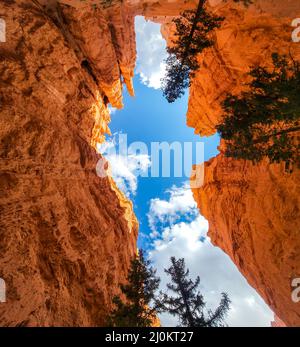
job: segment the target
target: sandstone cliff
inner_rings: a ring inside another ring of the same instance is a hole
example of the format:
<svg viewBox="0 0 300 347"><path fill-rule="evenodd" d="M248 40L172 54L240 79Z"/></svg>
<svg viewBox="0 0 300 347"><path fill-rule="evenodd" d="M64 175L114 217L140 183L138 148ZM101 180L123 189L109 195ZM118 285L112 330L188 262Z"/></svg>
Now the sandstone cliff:
<svg viewBox="0 0 300 347"><path fill-rule="evenodd" d="M221 248L229 255L248 281L260 294L277 315L288 325L300 326L300 306L291 301L291 280L296 277L300 277L300 214L299 210L300 174L297 167L291 172L282 165L270 165L266 162L257 167L248 162L227 159L221 154L205 164L205 178L203 187L193 190L200 212L209 220L209 235L215 245ZM249 81L247 74L251 66L258 64L269 66L272 53L289 54L300 61L300 44L292 42L291 35L294 28L291 25L293 19L300 16L300 2L296 0L285 2L278 0L257 0L248 8L230 1L212 0L209 4L213 12L226 18L221 28L215 32L215 46L204 53L199 59L201 67L192 82L190 90L187 124L194 129L197 134L208 136L215 133L215 127L222 118L221 102L228 92L238 93L245 88L245 84ZM153 20L162 24L162 34L170 45L173 38L174 27L167 12L158 7L148 9L146 14ZM179 4L180 10L196 6L190 1L188 5ZM169 12L174 16L176 12ZM165 4L160 1L161 7Z"/></svg>
<svg viewBox="0 0 300 347"><path fill-rule="evenodd" d="M283 165L270 165L265 162L256 167L248 162L225 158L222 153L205 164L204 186L193 191L201 213L209 220L209 235L213 243L224 250L232 259L248 281L260 294L271 308L286 325L300 326L300 306L291 300L291 280L300 276L300 214L299 210L300 174L297 168L291 170ZM292 42L291 35L293 29L290 22L300 14L300 1L289 1L288 4L280 1L255 1L255 5L245 10L237 6L220 4L214 9L217 13L225 16L226 20L221 29L216 32L216 46L201 57L202 67L191 85L187 121L188 125L194 127L196 132L202 135L212 135L222 116L220 104L227 92L237 93L243 89L248 80L247 73L250 67L256 64L269 65L272 52L291 54L295 59L300 60L300 44Z"/></svg>
<svg viewBox="0 0 300 347"><path fill-rule="evenodd" d="M198 1L172 0L127 0L105 9L91 6L94 1L88 1L86 6L68 6L69 1L19 0L3 0L0 4L0 17L5 19L7 24L7 43L0 43L0 140L1 175L0 180L0 255L0 277L5 279L7 286L7 303L0 306L0 325L103 325L111 303L111 297L125 276L130 257L136 252L137 224L131 205L117 189L110 178L97 178L95 168L99 156L93 148L109 131L108 102L118 108L122 107L122 90L125 85L133 96L132 80L136 53L135 49L134 16L141 15L163 24L162 32L169 41L172 36L171 19L185 9L195 7ZM300 325L299 307L290 301L290 281L293 276L299 276L299 171L288 174L282 166L263 163L258 168L249 163L227 159L221 154L206 164L204 186L194 191L200 210L210 223L210 236L215 244L228 253L250 283L287 325ZM268 63L272 51L289 52L299 57L299 45L291 43L291 20L300 16L300 4L298 0L258 0L248 9L231 1L209 0L212 10L227 17L224 26L216 34L216 46L200 58L202 67L191 85L187 123L200 135L211 135L221 116L220 103L227 91L239 92L243 87L249 66L258 62Z"/></svg>
<svg viewBox="0 0 300 347"><path fill-rule="evenodd" d="M278 327L276 328L282 327L280 328L285 327L286 327L286 326L282 320L276 316L274 317L274 321L271 322L271 326L274 327Z"/></svg>
<svg viewBox="0 0 300 347"><path fill-rule="evenodd" d="M231 258L248 281L258 292L277 315L282 320L288 325L298 326L300 321L300 314L299 303L294 303L291 299L291 280L300 276L300 239L299 235L300 225L300 216L299 207L300 201L299 170L293 173L285 172L284 165L269 165L265 163L255 166L251 163L225 158L222 154L205 163L205 176L203 188L194 190L194 195L202 214L209 220L209 235L213 244L223 249Z"/></svg>
<svg viewBox="0 0 300 347"><path fill-rule="evenodd" d="M135 61L126 55L135 54L135 49L128 50L128 42L124 38L133 35L133 29L128 27L126 9L118 7L114 14L88 11L74 13L73 8L59 7L54 11L47 11L35 1L7 1L0 2L0 17L5 18L7 26L7 43L0 43L0 112L0 159L1 166L0 189L0 277L6 281L7 303L0 303L0 326L92 326L105 324L105 317L111 305L111 299L120 282L124 281L131 256L135 254L138 225L130 202L125 199L109 178L98 178L95 169L99 158L91 144L101 140L108 128L109 114L106 105L108 101L117 106L121 106L121 71L130 88L130 67ZM121 28L119 33L112 39L109 25Z"/></svg>

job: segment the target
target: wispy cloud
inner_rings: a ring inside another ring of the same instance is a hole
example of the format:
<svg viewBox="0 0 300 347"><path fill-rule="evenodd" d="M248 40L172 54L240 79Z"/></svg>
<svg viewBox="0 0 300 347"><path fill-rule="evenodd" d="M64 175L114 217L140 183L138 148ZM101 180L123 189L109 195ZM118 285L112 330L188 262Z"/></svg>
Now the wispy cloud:
<svg viewBox="0 0 300 347"><path fill-rule="evenodd" d="M167 223L172 224L177 221L184 216L186 220L189 218L195 217L198 213L197 207L190 188L189 186L189 182L185 182L181 187L174 186L170 189L166 191L168 198L166 199L155 198L150 201L150 207L148 217L149 226L152 231L152 236L156 236L158 232L156 228L160 228Z"/></svg>
<svg viewBox="0 0 300 347"><path fill-rule="evenodd" d="M188 190L187 183L180 187L172 187L169 191L169 198L165 200L155 199L151 201L148 219L153 231L152 249L150 255L162 280L162 289L169 280L163 270L169 266L170 257L185 258L187 266L189 267L191 276L195 278L199 274L201 278L201 291L207 302L207 307L213 309L218 306L221 292L227 292L232 300L232 306L226 321L231 326L269 326L274 314L256 292L247 282L227 255L218 248L212 245L207 235L208 229L208 223L204 217L195 212L197 210L191 194ZM178 324L175 318L164 313L160 318L164 326L174 326ZM188 218L184 219L185 214Z"/></svg>
<svg viewBox="0 0 300 347"><path fill-rule="evenodd" d="M140 17L136 17L136 21L135 25L136 29L137 51L137 64L136 71L140 76L141 82L149 87L156 89L161 89L161 78L164 76L166 67L164 61L166 57L166 43L161 34L160 29L160 25L151 22L147 22L144 18L139 16Z"/></svg>
<svg viewBox="0 0 300 347"><path fill-rule="evenodd" d="M117 110L117 108L113 107L110 105L108 105L109 113L111 114L115 114Z"/></svg>
<svg viewBox="0 0 300 347"><path fill-rule="evenodd" d="M123 191L125 195L129 197L135 195L138 187L138 176L143 173L146 173L151 164L150 157L144 154L121 154L120 155L116 139L120 133L116 133L112 138L104 143L105 144L98 145L98 151L108 160L110 168L108 171L109 173L114 179L119 189Z"/></svg>

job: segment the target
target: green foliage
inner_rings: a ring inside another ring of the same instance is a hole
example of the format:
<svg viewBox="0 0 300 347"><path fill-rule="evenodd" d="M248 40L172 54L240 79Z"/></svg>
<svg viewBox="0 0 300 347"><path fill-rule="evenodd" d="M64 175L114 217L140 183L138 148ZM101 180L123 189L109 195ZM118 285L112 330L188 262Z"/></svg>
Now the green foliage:
<svg viewBox="0 0 300 347"><path fill-rule="evenodd" d="M249 90L238 96L230 94L227 96L223 104L224 115L222 116L223 122L217 126L218 133L225 140L226 146L226 155L230 157L251 160L256 163L260 161L264 158L269 158L270 162L284 162L289 164L293 163L300 164L300 150L299 139L293 135L300 131L300 126L299 122L300 118L300 63L292 60L288 61L286 56L280 56L275 53L272 55L273 61L273 67L271 70L263 67L253 67L250 73L253 79L249 86Z"/></svg>
<svg viewBox="0 0 300 347"><path fill-rule="evenodd" d="M189 277L189 270L185 268L185 262L183 258L177 260L172 256L170 268L164 270L170 276L172 282L167 284L167 288L172 292L175 293L175 296L170 296L164 293L160 293L160 303L159 307L161 311L167 312L174 316L177 316L182 327L212 327L223 326L225 325L224 320L230 307L230 301L226 293L222 293L222 298L218 307L214 312L208 310L207 314L204 313L206 304L202 295L198 291L198 287L200 283L200 279L198 276L194 283Z"/></svg>
<svg viewBox="0 0 300 347"><path fill-rule="evenodd" d="M139 255L132 259L127 279L127 283L120 285L124 300L119 296L115 296L113 300L116 308L113 310L109 319L109 325L113 327L149 327L155 318L156 316L155 304L151 307L155 298L155 292L158 288L160 280L155 275L156 271L150 266L150 261L146 260L142 250L140 250Z"/></svg>
<svg viewBox="0 0 300 347"><path fill-rule="evenodd" d="M198 54L200 54L207 48L212 46L214 42L213 41L209 34L216 28L219 28L224 18L215 16L209 13L205 8L205 0L200 0L196 11L184 11L179 18L173 19L176 26L175 41L174 39L172 47L167 48L168 56L166 63L167 68L166 75L162 81L163 94L170 103L174 102L178 98L184 94L185 90L190 84L190 79L194 77L195 72L200 68L198 61Z"/></svg>

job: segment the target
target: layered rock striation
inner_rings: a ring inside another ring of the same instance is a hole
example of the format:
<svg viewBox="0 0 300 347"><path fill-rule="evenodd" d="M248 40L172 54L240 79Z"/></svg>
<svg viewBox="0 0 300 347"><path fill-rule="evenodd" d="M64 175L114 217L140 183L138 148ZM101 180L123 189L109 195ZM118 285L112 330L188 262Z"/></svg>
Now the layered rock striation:
<svg viewBox="0 0 300 347"><path fill-rule="evenodd" d="M95 13L90 9L85 12L62 6L48 10L35 1L6 1L0 2L0 17L6 20L6 43L0 43L0 166L0 276L6 283L6 303L0 303L0 326L94 326L105 325L112 297L118 290L119 283L124 281L131 257L135 254L138 226L131 204L116 187L110 177L98 178L96 172L96 165L100 157L93 147L108 131L109 113L107 107L108 102L120 107L122 84L120 70L124 73L123 80L130 86L130 67L134 62L127 63L130 54L135 54L134 48L128 53L128 42L124 38L133 34L133 27L127 33L119 32L112 38L113 26L128 30L127 21L134 21L126 16L126 8L118 7L114 13Z"/></svg>
<svg viewBox="0 0 300 347"><path fill-rule="evenodd" d="M281 320L288 326L300 326L300 305L291 300L291 283L294 278L300 277L300 213L299 209L300 177L299 169L263 162L257 166L247 161L225 158L222 145L218 156L205 163L205 174L203 186L193 190L200 212L209 220L209 235L214 245L223 249L231 258L248 281L258 292ZM288 54L296 60L300 60L300 44L292 41L291 35L294 29L291 25L294 18L300 15L300 2L290 0L288 4L280 1L255 1L255 5L245 10L231 4L215 6L216 13L224 15L226 19L221 29L215 32L216 45L205 53L200 59L202 65L191 86L187 119L188 125L194 128L196 133L207 136L215 133L215 127L222 119L221 103L228 92L235 94L246 88L249 78L247 74L252 66L259 65L270 66L272 53Z"/></svg>
<svg viewBox="0 0 300 347"><path fill-rule="evenodd" d="M95 6L95 1L82 2L69 0L3 0L0 4L0 17L6 21L7 41L0 43L0 234L0 276L5 280L7 288L7 302L0 305L0 325L11 326L61 325L66 326L85 326L104 325L106 316L111 307L111 298L125 278L130 259L135 254L138 225L130 203L116 187L111 177L97 178L96 165L101 156L94 151L97 143L102 142L109 131L109 105L122 108L122 90L126 86L130 94L134 95L132 81L136 57L134 23L134 17L140 15L162 24L162 33L170 44L173 31L171 20L183 10L196 7L198 1L172 0L139 0L113 1L111 7ZM291 301L291 278L299 276L299 171L288 172L284 166L263 163L256 167L249 162L226 159L222 153L205 164L205 179L203 187L193 191L201 213L209 220L210 228L209 234L214 244L222 248L230 256L253 287L258 291L280 319L287 325L300 325L299 306ZM210 0L211 11L226 17L224 24L215 34L216 45L200 57L201 67L191 84L187 122L199 135L212 135L216 125L222 118L220 104L227 92L239 92L244 88L250 66L259 63L269 64L272 52L290 53L296 58L300 57L298 44L291 41L291 21L300 15L300 4L298 0L258 0L248 8L233 1Z"/></svg>
<svg viewBox="0 0 300 347"><path fill-rule="evenodd" d="M194 196L201 212L209 222L209 236L213 244L219 247L228 254L252 287L253 286L279 318L288 326L299 326L300 313L299 304L292 301L291 295L293 289L291 285L294 278L300 277L300 239L299 235L300 225L300 188L299 184L300 174L298 170L291 173L286 171L284 165L269 165L265 163L254 165L248 162L226 158L221 154L205 163L205 170L204 185L198 189L194 189Z"/></svg>

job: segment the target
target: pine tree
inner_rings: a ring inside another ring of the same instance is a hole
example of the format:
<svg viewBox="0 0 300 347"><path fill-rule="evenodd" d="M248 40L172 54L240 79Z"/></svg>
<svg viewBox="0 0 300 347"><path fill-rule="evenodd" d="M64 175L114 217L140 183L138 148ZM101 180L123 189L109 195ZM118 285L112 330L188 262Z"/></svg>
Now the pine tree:
<svg viewBox="0 0 300 347"><path fill-rule="evenodd" d="M184 94L185 90L190 84L190 79L194 77L195 72L200 68L197 57L205 49L212 46L214 42L209 35L214 29L220 27L221 23L224 19L223 17L218 17L208 13L205 7L206 0L200 0L196 11L189 10L182 13L180 17L173 20L176 27L175 38L171 47L167 47L168 57L166 60L166 75L162 80L162 84L163 94L170 103L174 102L178 98Z"/></svg>
<svg viewBox="0 0 300 347"><path fill-rule="evenodd" d="M225 325L224 320L229 309L230 301L226 293L222 293L222 298L218 307L213 313L210 309L205 315L205 308L206 304L202 295L198 291L198 287L200 283L200 279L198 276L194 283L189 277L189 269L185 270L185 262L183 258L178 260L174 257L171 257L171 264L170 268L164 270L170 276L172 282L167 284L167 288L172 292L176 294L175 296L170 296L165 293L160 293L159 306L161 311L167 312L170 314L179 318L180 326L185 327L212 327L223 326Z"/></svg>
<svg viewBox="0 0 300 347"><path fill-rule="evenodd" d="M156 309L155 304L153 304L155 297L155 292L158 288L160 279L156 277L156 271L150 265L150 261L145 259L144 253L141 249L138 255L132 259L127 279L127 283L119 285L123 294L122 298L119 296L115 296L113 300L115 307L110 316L109 321L109 325L115 327L149 327L156 317Z"/></svg>
<svg viewBox="0 0 300 347"><path fill-rule="evenodd" d="M251 70L250 74L253 79L248 88L250 89L238 96L228 95L223 104L224 115L222 123L217 126L217 130L221 137L225 140L226 148L226 156L241 159L251 160L256 163L267 157L271 162L284 162L289 165L294 163L300 166L300 149L299 138L296 133L300 131L300 63L292 60L288 61L286 56L280 56L277 54L272 54L273 66L272 70L262 67L256 67Z"/></svg>

